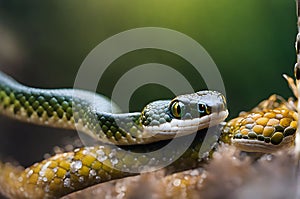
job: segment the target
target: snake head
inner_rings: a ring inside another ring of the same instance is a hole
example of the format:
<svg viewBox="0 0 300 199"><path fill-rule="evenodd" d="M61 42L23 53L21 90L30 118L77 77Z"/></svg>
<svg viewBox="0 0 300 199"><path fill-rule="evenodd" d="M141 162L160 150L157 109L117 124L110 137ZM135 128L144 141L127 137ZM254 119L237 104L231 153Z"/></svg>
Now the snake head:
<svg viewBox="0 0 300 199"><path fill-rule="evenodd" d="M143 110L141 118L141 122L144 127L145 131L151 135L160 136L179 135L185 135L193 133L201 129L207 128L218 124L223 121L227 117L228 113L225 97L220 93L216 91L200 91L195 93L177 96L177 97L171 100L162 100L153 102L147 105Z"/></svg>
<svg viewBox="0 0 300 199"><path fill-rule="evenodd" d="M201 118L203 117L221 113L227 111L226 101L224 96L221 94L215 91L199 91L199 92L191 94L186 95L182 95L177 97L171 101L169 108L170 113L173 117L174 118L184 120L192 119L197 118Z"/></svg>

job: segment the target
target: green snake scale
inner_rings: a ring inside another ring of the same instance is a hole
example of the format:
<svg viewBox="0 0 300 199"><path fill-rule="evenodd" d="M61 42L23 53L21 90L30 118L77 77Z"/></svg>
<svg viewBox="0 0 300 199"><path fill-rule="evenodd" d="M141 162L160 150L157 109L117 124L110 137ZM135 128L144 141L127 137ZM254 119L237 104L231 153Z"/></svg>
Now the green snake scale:
<svg viewBox="0 0 300 199"><path fill-rule="evenodd" d="M216 91L201 91L191 94L178 96L171 100L159 100L146 105L142 112L130 113L120 113L118 107L103 96L86 91L69 89L39 89L27 87L17 82L5 74L0 73L0 107L1 113L12 118L36 124L62 128L76 129L102 142L98 145L80 148L73 151L56 155L25 169L21 169L8 164L0 163L0 191L9 198L56 198L98 183L133 175L165 166L167 170L171 172L183 170L199 166L203 160L209 156L218 140L220 133L222 133L220 140L233 144L244 151L271 152L292 145L297 124L297 113L283 100L274 96L263 102L256 108L228 122L220 128L219 124L226 119L228 113L224 96ZM175 147L168 150L164 150L172 141Z"/></svg>

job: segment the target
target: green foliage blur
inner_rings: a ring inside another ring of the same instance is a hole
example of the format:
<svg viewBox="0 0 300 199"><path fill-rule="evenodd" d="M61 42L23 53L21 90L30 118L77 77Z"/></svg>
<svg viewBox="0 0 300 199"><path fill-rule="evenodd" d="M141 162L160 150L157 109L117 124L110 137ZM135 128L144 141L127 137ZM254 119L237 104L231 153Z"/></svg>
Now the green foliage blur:
<svg viewBox="0 0 300 199"><path fill-rule="evenodd" d="M0 69L8 73L18 80L32 86L46 88L72 87L79 67L84 59L93 48L101 42L113 35L129 29L141 27L160 27L172 29L186 34L201 44L211 56L217 65L223 78L225 84L230 117L235 117L242 110L248 110L271 94L276 93L286 97L293 95L282 77L283 72L293 76L293 69L296 59L294 44L297 31L295 0L219 0L215 1L207 0L154 0L150 1L132 0L116 0L112 1L96 0L48 0L38 1L0 0ZM103 78L104 86L97 90L109 97L114 85L122 75L131 68L138 65L151 62L162 63L173 67L183 73L191 83L196 91L206 87L199 75L195 75L186 61L176 55L158 50L140 50L126 54L114 62ZM146 103L155 99L173 97L172 93L165 88L154 85L147 85L137 90L131 99L130 106L131 111L139 111Z"/></svg>
<svg viewBox="0 0 300 199"><path fill-rule="evenodd" d="M6 30L11 33L14 40L11 45L16 48L14 55L9 55L0 60L1 68L26 83L38 87L72 87L77 71L85 57L97 44L111 36L128 29L151 26L168 28L184 33L197 41L205 48L215 61L223 77L226 88L229 108L234 117L240 110L246 110L252 107L261 100L276 92L286 97L292 95L280 74L285 73L291 75L295 59L294 43L296 32L295 0L246 0L242 1L234 0L220 0L216 1L202 0L165 0L143 1L136 0L114 1L89 0L85 1L73 0L55 1L51 0L37 1L26 1L9 0L0 2L0 26L3 32ZM189 64L179 57L166 52L155 50L142 50L138 52L132 52L115 61L105 76L105 87L99 88L99 92L109 96L114 85L120 76L129 69L137 65L150 62L164 63L175 68L186 68L185 74L196 90L205 89L200 76L196 76L191 72ZM164 89L151 86L139 89L136 94L138 99L132 98L132 109L137 110L145 105L151 98L159 98L159 93L165 98L172 94ZM3 52L6 46L1 46ZM145 95L149 97L144 101ZM6 55L5 51L0 54Z"/></svg>

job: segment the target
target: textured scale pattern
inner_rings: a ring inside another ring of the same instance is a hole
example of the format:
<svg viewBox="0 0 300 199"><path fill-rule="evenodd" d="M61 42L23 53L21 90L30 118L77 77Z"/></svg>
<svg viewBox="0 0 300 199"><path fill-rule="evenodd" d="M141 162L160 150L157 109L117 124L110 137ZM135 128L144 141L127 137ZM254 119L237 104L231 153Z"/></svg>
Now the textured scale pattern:
<svg viewBox="0 0 300 199"><path fill-rule="evenodd" d="M4 114L21 120L25 120L36 124L53 126L56 127L72 129L78 128L77 129L85 132L95 139L103 141L121 144L136 143L141 136L139 137L141 130L139 126L134 124L139 120L140 114L131 114L130 117L120 117L116 122L114 117L109 113L97 114L90 108L89 104L83 101L74 99L70 96L59 96L58 93L48 94L44 92L38 92L32 89L33 92L27 93L22 90L19 91L0 85L0 108ZM60 91L65 94L70 90ZM132 129L128 129L128 127L132 127Z"/></svg>
<svg viewBox="0 0 300 199"><path fill-rule="evenodd" d="M233 135L233 139L255 139L276 145L280 144L283 139L288 136L294 136L297 126L297 113L286 109L282 109L276 108L278 109L259 111L261 112L255 112L247 114L242 117L236 118L228 122L228 126L230 126L230 130Z"/></svg>
<svg viewBox="0 0 300 199"><path fill-rule="evenodd" d="M189 119L201 117L227 109L224 97L215 92L209 91L181 96L172 100L159 101L151 103L145 107L142 113L113 114L110 108L110 102L101 96L96 96L99 104L95 105L91 102L92 94L84 91L79 91L79 96L74 98L70 89L47 90L30 88L19 84L5 75L0 73L0 108L1 112L11 117L37 124L46 125L62 128L78 129L101 141L115 143L128 146L119 147L106 144L80 148L73 151L56 155L35 164L25 170L8 164L0 164L0 191L8 197L13 198L57 198L72 192L100 183L137 174L141 172L147 172L168 165L165 170L172 172L192 168L201 165L203 161L211 155L219 135L219 127L215 127L206 135L205 130L198 132L195 138L191 135L174 139L176 145L170 150L159 150L168 145L169 141L150 140L151 144L144 140L144 127L157 127L173 120L174 116L170 110L170 103L177 101L184 105L180 108L180 118ZM297 113L278 98L271 97L249 112L243 113L237 118L231 120L225 125L221 139L226 142L250 141L248 147L255 148L257 143L267 147L274 146L280 146L287 138L291 137L290 142L294 140L297 123ZM173 123L170 127L178 129L178 123ZM199 96L204 102L199 104ZM200 112L204 106L206 112ZM131 146L127 144L144 144ZM211 100L214 96L218 100ZM206 117L207 121L213 117ZM99 111L99 107L105 108ZM263 153L263 148L259 148Z"/></svg>
<svg viewBox="0 0 300 199"><path fill-rule="evenodd" d="M286 102L281 96L273 95L268 99L263 101L250 111L248 112L241 112L239 116L227 122L222 131L221 140L227 143L232 143L238 148L244 151L255 152L263 152L267 153L274 152L280 149L289 147L294 144L294 140L297 127L298 115L295 108L297 103L290 99Z"/></svg>
<svg viewBox="0 0 300 199"><path fill-rule="evenodd" d="M155 126L168 122L170 122L172 116L169 110L169 105L168 107L169 102L171 101L168 101L168 103L165 103L165 101L157 101L159 102L155 102L151 103L145 107L142 113L142 118L141 116L142 123L146 126ZM159 109L156 107L160 107Z"/></svg>
<svg viewBox="0 0 300 199"><path fill-rule="evenodd" d="M87 91L72 89L38 89L24 86L6 75L0 72L0 109L1 113L15 119L41 125L63 128L76 129L90 136L96 140L101 141L101 145L80 148L68 153L58 154L23 170L7 164L0 164L0 191L10 198L56 198L92 185L110 180L137 174L143 172L147 172L167 166L169 172L195 167L204 159L209 156L212 149L218 138L219 128L215 127L208 133L204 143L205 129L211 125L217 125L227 117L228 113L224 96L216 91L201 91L191 94L179 96L172 100L181 101L184 118L175 118L169 109L171 100L157 101L149 104L142 113L118 113L118 107L103 96ZM203 107L209 111L202 115ZM196 133L199 129L204 131ZM110 145L111 143L119 146Z"/></svg>
<svg viewBox="0 0 300 199"><path fill-rule="evenodd" d="M101 95L87 91L72 89L39 89L23 86L8 76L0 72L0 107L1 113L13 118L37 124L61 128L76 129L87 134L93 138L102 142L111 143L119 145L128 145L149 143L158 141L164 139L170 139L174 135L162 137L160 136L156 137L152 130L148 131L143 130L145 126L156 126L160 124L169 122L173 119L168 109L171 100L163 100L152 103L146 107L143 113L138 112L134 113L114 113L120 109L112 102ZM217 123L223 120L227 117L227 111L223 95L214 91L201 91L190 95L189 98L194 99L194 103L200 100L210 103L210 107L219 106L223 108L215 110L226 112L226 114L217 117ZM184 96L180 98L188 98L188 94ZM200 114L196 114L194 117L198 118ZM194 107L196 112L198 107Z"/></svg>
<svg viewBox="0 0 300 199"><path fill-rule="evenodd" d="M206 136L206 130L197 133L196 137L192 136L193 142L189 142L188 136L177 138L177 146L180 142L180 147L176 148L175 150L160 152L155 155L146 152L154 151L158 149L169 142L165 141L161 141L155 144L135 146L126 146L125 150L108 145L104 146L85 147L69 152L56 155L33 165L24 170L18 169L9 165L0 165L0 184L6 185L0 189L6 196L13 198L56 198L98 183L138 174L138 172L145 172L152 168L159 166L169 165L167 168L168 172L178 171L199 166L210 154L210 152L214 147L218 139L219 127L215 127L211 130L216 134ZM182 147L187 149L184 153L177 158L179 152L182 151ZM140 154L132 153L127 153L128 151L141 152ZM205 137L206 142L202 142Z"/></svg>

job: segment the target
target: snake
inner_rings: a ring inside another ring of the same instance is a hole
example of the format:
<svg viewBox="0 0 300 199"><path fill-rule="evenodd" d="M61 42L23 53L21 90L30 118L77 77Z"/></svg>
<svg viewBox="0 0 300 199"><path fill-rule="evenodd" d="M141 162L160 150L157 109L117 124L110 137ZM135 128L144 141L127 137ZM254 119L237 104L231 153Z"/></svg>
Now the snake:
<svg viewBox="0 0 300 199"><path fill-rule="evenodd" d="M270 153L293 146L298 118L294 99L285 100L277 95L273 95L260 103L250 111L240 113L238 117L232 119L227 122L223 122L228 115L225 97L219 92L206 90L178 96L171 100L160 100L149 103L141 112L131 113L121 113L117 105L104 96L87 91L72 89L40 89L24 86L5 74L0 72L0 109L2 114L18 120L51 127L75 129L99 141L97 145L78 148L73 151L54 155L25 169L20 169L8 164L0 163L0 174L1 192L9 198L57 198L93 185L111 180L139 174L150 169L167 165L165 168L172 172L184 170L196 167L202 164L203 160L211 157L217 143L222 142L236 146L239 150L249 152ZM170 144L170 140L174 141L176 147L171 150L161 151L161 149ZM291 78L286 76L287 80L295 95L295 86Z"/></svg>
<svg viewBox="0 0 300 199"><path fill-rule="evenodd" d="M25 86L4 73L0 72L0 110L1 114L17 120L34 124L58 128L72 129L89 136L95 140L100 141L97 145L78 148L73 151L54 155L25 169L19 169L8 164L0 163L0 172L1 192L9 198L57 198L67 194L99 183L132 175L165 165L169 165L170 170L180 170L195 167L209 154L217 140L218 124L225 120L228 115L225 97L220 92L204 90L189 94L180 95L170 100L157 100L146 105L141 112L125 113L120 112L118 106L102 95L88 91L75 89L42 89ZM166 150L161 150L171 143L173 141L173 148Z"/></svg>
<svg viewBox="0 0 300 199"><path fill-rule="evenodd" d="M249 152L272 153L284 149L289 148L294 145L295 134L297 129L298 114L296 110L296 102L291 97L287 102L280 96L274 94L269 97L268 99L264 100L251 110L247 112L241 112L239 116L227 122L224 126L222 130L221 140L226 143L230 143L242 151Z"/></svg>

